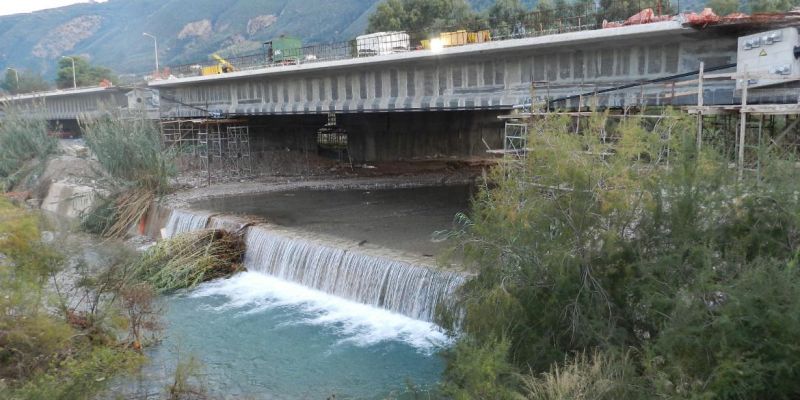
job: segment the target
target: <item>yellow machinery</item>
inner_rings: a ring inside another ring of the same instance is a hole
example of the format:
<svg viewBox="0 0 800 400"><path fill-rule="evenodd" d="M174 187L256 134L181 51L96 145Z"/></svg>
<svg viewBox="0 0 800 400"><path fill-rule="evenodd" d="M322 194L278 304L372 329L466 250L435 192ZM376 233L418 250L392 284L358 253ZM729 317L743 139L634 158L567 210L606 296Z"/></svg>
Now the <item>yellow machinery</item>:
<svg viewBox="0 0 800 400"><path fill-rule="evenodd" d="M442 32L438 38L432 40L440 40L444 47L458 46L467 44L480 43L491 41L491 35L489 30L485 30L470 32L462 30L452 32ZM421 45L423 49L431 49L431 40L421 40Z"/></svg>
<svg viewBox="0 0 800 400"><path fill-rule="evenodd" d="M201 71L201 75L205 76L225 73L234 72L235 68L232 64L223 58L216 54L212 54L211 57L215 59L218 63L217 65L202 67Z"/></svg>

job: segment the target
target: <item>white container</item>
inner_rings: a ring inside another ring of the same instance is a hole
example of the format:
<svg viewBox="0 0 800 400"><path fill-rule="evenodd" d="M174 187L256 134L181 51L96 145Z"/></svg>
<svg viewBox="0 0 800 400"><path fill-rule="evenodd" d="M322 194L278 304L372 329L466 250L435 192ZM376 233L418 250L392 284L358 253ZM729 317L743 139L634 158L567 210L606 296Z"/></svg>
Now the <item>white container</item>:
<svg viewBox="0 0 800 400"><path fill-rule="evenodd" d="M404 32L379 32L370 34L358 36L356 40L358 56L381 55L399 52L408 51L410 47L410 39L408 34Z"/></svg>

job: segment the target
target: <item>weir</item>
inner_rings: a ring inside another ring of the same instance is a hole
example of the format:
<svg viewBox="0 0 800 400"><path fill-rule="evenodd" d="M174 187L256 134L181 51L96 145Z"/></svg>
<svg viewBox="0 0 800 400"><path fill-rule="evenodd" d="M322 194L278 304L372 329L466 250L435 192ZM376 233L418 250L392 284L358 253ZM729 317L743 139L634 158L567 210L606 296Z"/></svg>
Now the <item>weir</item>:
<svg viewBox="0 0 800 400"><path fill-rule="evenodd" d="M212 215L198 212L192 212L176 209L171 212L168 221L164 228L164 238L170 238L178 234L204 229L207 225L211 216Z"/></svg>
<svg viewBox="0 0 800 400"><path fill-rule="evenodd" d="M281 227L262 224L247 228L246 239L245 267L250 271L262 273L360 303L389 310L415 319L432 322L438 305L451 298L457 288L463 284L466 278L459 272L443 270L410 260L383 254L372 254L355 244L341 243L316 237L307 237ZM170 235L206 228L210 220L212 225L222 226L223 216L216 216L212 219L209 215L185 210L174 210L170 216L165 234Z"/></svg>

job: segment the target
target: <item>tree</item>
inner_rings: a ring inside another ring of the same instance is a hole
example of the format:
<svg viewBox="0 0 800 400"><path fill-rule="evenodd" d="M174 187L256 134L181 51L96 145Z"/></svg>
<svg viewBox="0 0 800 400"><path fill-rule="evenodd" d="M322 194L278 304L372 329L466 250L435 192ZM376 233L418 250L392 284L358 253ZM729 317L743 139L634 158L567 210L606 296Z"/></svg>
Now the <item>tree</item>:
<svg viewBox="0 0 800 400"><path fill-rule="evenodd" d="M520 33L521 28L526 11L520 0L498 0L488 9L488 16L491 26L502 36L506 36L513 33Z"/></svg>
<svg viewBox="0 0 800 400"><path fill-rule="evenodd" d="M751 10L751 12L786 12L791 10L792 8L800 6L800 0L752 0L748 2Z"/></svg>
<svg viewBox="0 0 800 400"><path fill-rule="evenodd" d="M82 57L76 56L70 58L63 58L59 61L56 82L58 88L69 88L73 87L73 64L72 59L74 59L75 75L75 83L77 87L95 86L99 85L101 81L106 80L116 84L118 77L108 68L100 66L93 66L87 60Z"/></svg>
<svg viewBox="0 0 800 400"><path fill-rule="evenodd" d="M716 14L724 16L739 10L740 4L739 0L709 0L707 6L713 9Z"/></svg>
<svg viewBox="0 0 800 400"><path fill-rule="evenodd" d="M8 92L12 94L27 93L50 90L51 84L45 80L41 74L34 72L25 70L21 71L8 68L6 72L4 79L0 87Z"/></svg>
<svg viewBox="0 0 800 400"><path fill-rule="evenodd" d="M455 28L474 15L471 9L465 0L386 0L377 6L377 10L369 17L368 32L395 31L404 31L426 33L433 29L444 29Z"/></svg>

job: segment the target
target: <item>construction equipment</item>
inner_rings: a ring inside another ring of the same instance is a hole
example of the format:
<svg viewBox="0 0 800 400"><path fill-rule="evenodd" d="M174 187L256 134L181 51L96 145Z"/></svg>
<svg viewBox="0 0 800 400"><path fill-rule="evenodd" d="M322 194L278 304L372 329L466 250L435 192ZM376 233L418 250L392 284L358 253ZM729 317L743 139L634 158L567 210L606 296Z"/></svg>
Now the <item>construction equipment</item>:
<svg viewBox="0 0 800 400"><path fill-rule="evenodd" d="M211 66L202 67L201 71L201 75L205 76L208 75L213 75L233 72L237 69L231 63L215 53L210 56L219 63L218 64Z"/></svg>

